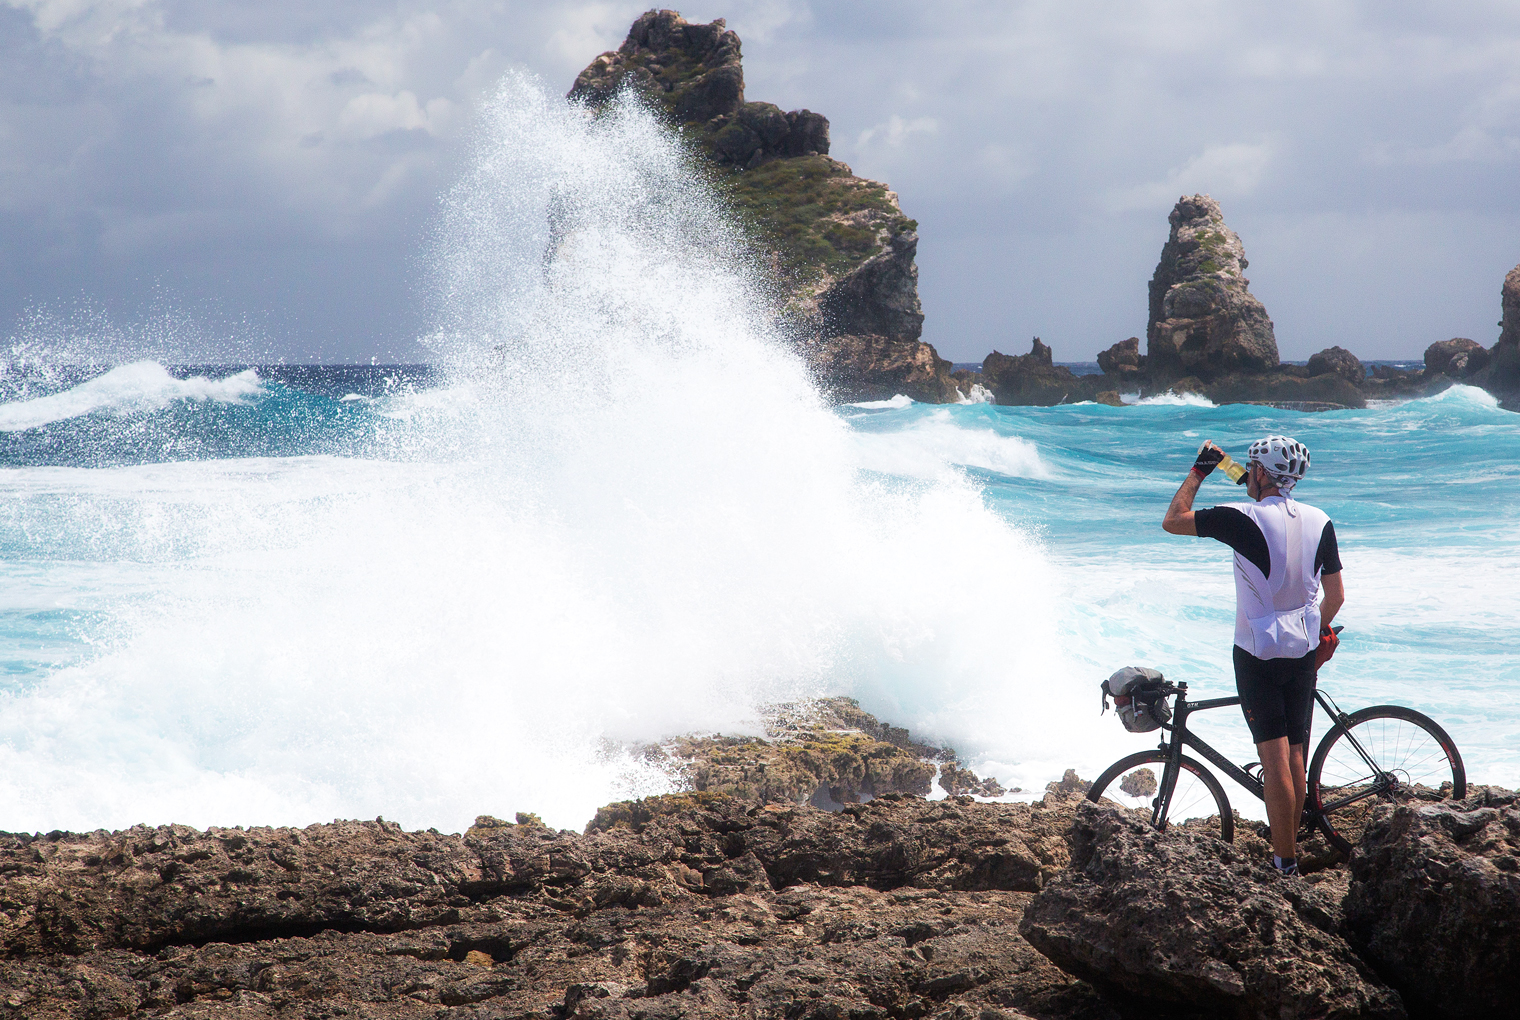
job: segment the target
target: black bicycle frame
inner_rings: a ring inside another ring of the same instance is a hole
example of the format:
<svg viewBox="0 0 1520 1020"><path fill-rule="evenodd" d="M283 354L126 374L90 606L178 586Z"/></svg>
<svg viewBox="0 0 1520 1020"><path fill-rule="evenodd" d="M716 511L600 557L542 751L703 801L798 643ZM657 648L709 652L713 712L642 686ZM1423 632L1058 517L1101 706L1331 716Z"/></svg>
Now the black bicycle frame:
<svg viewBox="0 0 1520 1020"><path fill-rule="evenodd" d="M1170 803L1181 768L1183 745L1195 750L1228 777L1261 800L1265 800L1265 787L1262 781L1234 764L1187 728L1187 720L1191 714L1212 709L1240 705L1240 697L1217 698L1191 703L1187 702L1187 683L1176 683L1177 692L1172 723L1161 724L1173 736L1170 742L1163 740L1160 749L1169 756L1153 811L1153 824L1169 816ZM1327 811L1381 792L1387 780L1347 726L1345 737L1371 769L1372 788L1326 806ZM1334 723L1344 726L1350 719L1328 696L1316 688L1314 697ZM1311 805L1305 807L1318 815L1320 810Z"/></svg>

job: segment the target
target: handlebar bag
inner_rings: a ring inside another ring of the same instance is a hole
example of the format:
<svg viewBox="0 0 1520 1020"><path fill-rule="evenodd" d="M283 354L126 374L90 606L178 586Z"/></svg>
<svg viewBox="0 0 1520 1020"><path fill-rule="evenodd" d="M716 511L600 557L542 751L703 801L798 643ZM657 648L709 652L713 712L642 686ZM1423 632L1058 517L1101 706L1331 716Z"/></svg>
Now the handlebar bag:
<svg viewBox="0 0 1520 1020"><path fill-rule="evenodd" d="M1147 732L1157 730L1162 724L1170 721L1172 714L1170 706L1160 689L1165 677L1161 672L1147 667L1127 666L1117 671L1101 684L1104 712L1108 707L1108 696L1114 697L1116 714L1129 732Z"/></svg>

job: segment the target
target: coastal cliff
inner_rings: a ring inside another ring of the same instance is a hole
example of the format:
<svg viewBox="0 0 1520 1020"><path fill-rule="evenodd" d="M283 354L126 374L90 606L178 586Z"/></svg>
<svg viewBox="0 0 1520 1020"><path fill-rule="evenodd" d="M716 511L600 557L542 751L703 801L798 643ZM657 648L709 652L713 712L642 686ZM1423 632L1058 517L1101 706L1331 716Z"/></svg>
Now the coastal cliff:
<svg viewBox="0 0 1520 1020"><path fill-rule="evenodd" d="M806 109L786 112L773 104L746 100L740 40L721 20L693 25L672 10L649 11L637 18L620 48L597 56L577 78L568 97L595 109L626 88L662 114L714 168L714 180L759 250L767 254L778 315L824 388L839 400L874 399L904 393L920 401L943 402L959 398L948 361L920 339L924 319L917 291L917 222L904 215L896 195L883 184L855 176L847 165L831 158L828 118Z"/></svg>

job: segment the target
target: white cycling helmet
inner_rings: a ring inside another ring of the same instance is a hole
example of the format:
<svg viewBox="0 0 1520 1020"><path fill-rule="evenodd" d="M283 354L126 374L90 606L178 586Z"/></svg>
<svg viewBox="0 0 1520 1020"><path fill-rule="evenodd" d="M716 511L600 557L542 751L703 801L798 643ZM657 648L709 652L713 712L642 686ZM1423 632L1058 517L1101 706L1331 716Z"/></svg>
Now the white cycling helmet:
<svg viewBox="0 0 1520 1020"><path fill-rule="evenodd" d="M1248 463L1260 464L1277 483L1277 487L1285 493L1304 477L1310 465L1310 453L1304 445L1290 437L1274 435L1252 442L1248 452Z"/></svg>

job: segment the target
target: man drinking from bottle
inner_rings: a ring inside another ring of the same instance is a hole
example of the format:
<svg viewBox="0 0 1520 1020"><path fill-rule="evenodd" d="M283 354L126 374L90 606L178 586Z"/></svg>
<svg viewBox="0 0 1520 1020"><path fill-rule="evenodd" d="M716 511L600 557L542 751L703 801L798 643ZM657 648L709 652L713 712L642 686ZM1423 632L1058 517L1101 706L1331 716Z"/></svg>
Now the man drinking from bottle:
<svg viewBox="0 0 1520 1020"><path fill-rule="evenodd" d="M1287 875L1297 874L1296 834L1306 795L1305 752L1312 715L1317 668L1333 652L1336 640L1329 626L1345 600L1334 526L1323 511L1293 499L1291 492L1309 468L1309 452L1300 442L1284 436L1269 436L1251 444L1244 484L1251 501L1193 511L1192 504L1201 484L1226 455L1210 441L1203 442L1194 465L1167 509L1162 526L1168 533L1213 538L1233 548L1237 599L1234 666L1242 707L1260 758L1276 868Z"/></svg>

